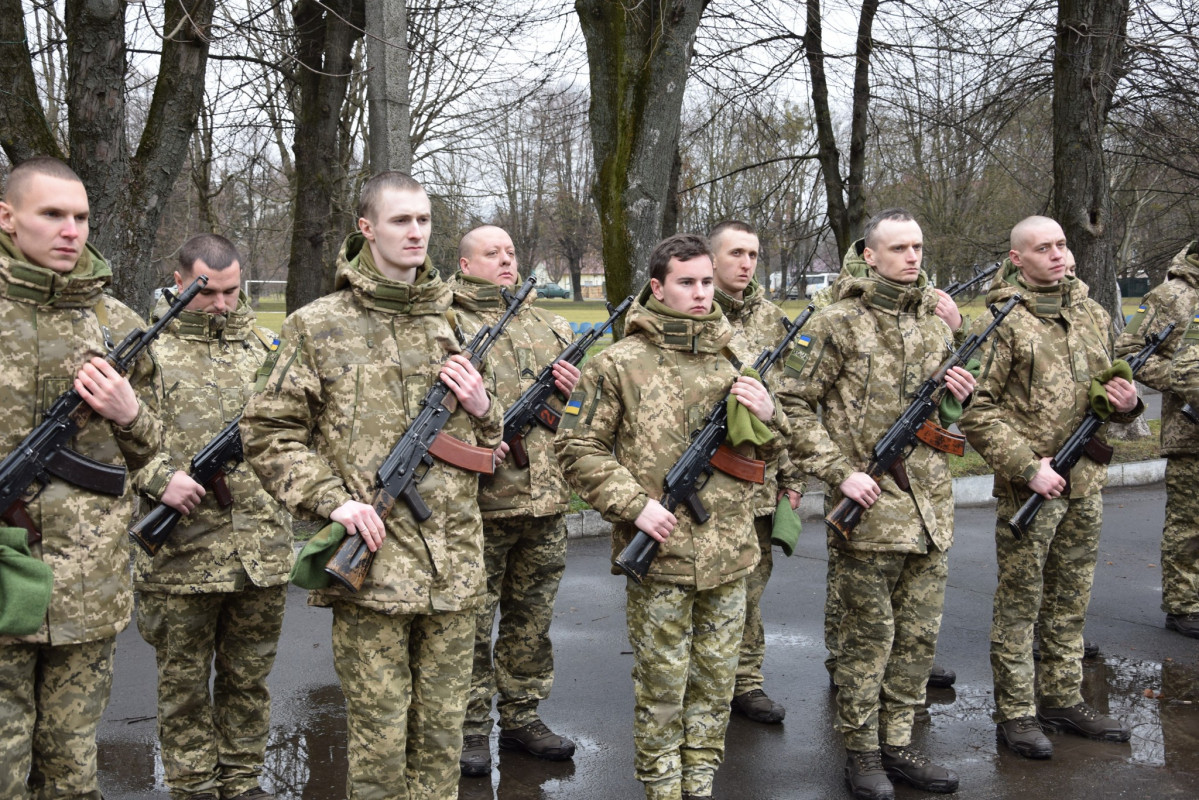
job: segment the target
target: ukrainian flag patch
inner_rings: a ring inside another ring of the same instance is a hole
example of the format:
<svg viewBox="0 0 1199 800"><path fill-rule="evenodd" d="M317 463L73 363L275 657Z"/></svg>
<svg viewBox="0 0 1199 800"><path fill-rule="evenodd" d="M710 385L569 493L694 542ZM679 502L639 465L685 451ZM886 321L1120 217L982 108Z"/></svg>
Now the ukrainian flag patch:
<svg viewBox="0 0 1199 800"><path fill-rule="evenodd" d="M270 351L274 351L278 349L280 342L279 338L275 337L269 347Z"/></svg>
<svg viewBox="0 0 1199 800"><path fill-rule="evenodd" d="M583 399L579 397L572 397L565 406L564 413L577 416L581 411Z"/></svg>
<svg viewBox="0 0 1199 800"><path fill-rule="evenodd" d="M576 390L571 396L563 408L563 416L559 424L559 428L573 429L579 421L582 409L587 397L587 393L582 390Z"/></svg>

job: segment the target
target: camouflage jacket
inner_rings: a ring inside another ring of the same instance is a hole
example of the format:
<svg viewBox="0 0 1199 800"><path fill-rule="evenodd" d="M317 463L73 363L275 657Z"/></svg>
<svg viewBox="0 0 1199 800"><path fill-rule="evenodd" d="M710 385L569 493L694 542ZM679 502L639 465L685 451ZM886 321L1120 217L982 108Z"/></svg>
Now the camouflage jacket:
<svg viewBox="0 0 1199 800"><path fill-rule="evenodd" d="M254 328L254 314L243 294L236 309L226 317L186 310L170 323L153 347L160 372L154 388L164 425L162 449L148 465L134 475L136 489L144 496L142 514L155 507L175 470L189 471L191 460L228 422L240 414L252 391L258 371L270 353L273 334ZM225 479L235 502L222 510L211 487L199 507L180 521L153 560L140 547L134 546L134 579L136 588L169 593L229 592L242 589L247 579L256 587L285 584L294 558L290 518L266 492L251 468L243 462L234 466ZM156 319L169 307L163 298L151 318Z"/></svg>
<svg viewBox="0 0 1199 800"><path fill-rule="evenodd" d="M715 299L747 352L751 353L751 361L767 348L773 349L786 333L781 321L790 322L785 312L767 299L759 283L754 279L745 290L742 301L735 299L718 288L715 291ZM805 487L805 477L792 463L785 449L777 460L767 466L767 481L756 494L754 516L772 515L775 511L780 487L794 490L802 493ZM767 383L771 384L783 365L781 358L768 377Z"/></svg>
<svg viewBox="0 0 1199 800"><path fill-rule="evenodd" d="M295 514L322 519L351 499L369 503L375 494L377 470L415 416L447 357L462 349L446 316L453 295L427 259L412 285L385 279L373 265L365 239L356 232L347 238L338 257L335 291L290 315L285 321L274 367L247 406L242 425L245 455L266 488ZM433 516L420 524L400 500L385 520L387 533L362 590L355 594L336 588L315 592L309 601L324 606L336 596L387 614L430 613L475 607L483 595L482 525L477 500L478 476L435 459L418 488ZM502 435L502 405L493 398L486 417L476 419L458 407L443 431L469 444L495 448Z"/></svg>
<svg viewBox="0 0 1199 800"><path fill-rule="evenodd" d="M1168 369L1168 379L1181 404L1186 403L1190 404L1193 410L1199 410L1199 336L1199 307L1197 307L1176 350ZM1178 416L1188 425L1194 425L1181 412ZM1192 449L1184 455L1195 456L1197 451Z"/></svg>
<svg viewBox="0 0 1199 800"><path fill-rule="evenodd" d="M1162 395L1161 420L1161 451L1163 455L1195 455L1199 450L1199 427L1186 419L1180 412L1185 401L1171 382L1170 371L1171 358L1182 345L1184 332L1199 306L1199 254L1188 256L1186 248L1175 256L1167 273L1167 279L1149 292L1116 343L1115 358L1128 358L1143 347L1145 336L1157 334L1171 322L1177 323L1176 329L1137 373L1137 380L1160 391Z"/></svg>
<svg viewBox="0 0 1199 800"><path fill-rule="evenodd" d="M493 475L480 477L479 506L485 519L521 516L541 517L565 513L569 507L570 494L553 451L553 432L536 424L522 441L530 458L528 468L518 468L510 457L500 464ZM515 402L536 377L572 340L573 333L568 322L560 316L536 309L528 299L507 325L503 335L490 350L488 360L492 379L490 389L506 407ZM496 284L458 274L450 281L459 324L468 340L484 326L496 323L507 307Z"/></svg>
<svg viewBox="0 0 1199 800"><path fill-rule="evenodd" d="M744 365L752 362L752 355L734 341L730 325L718 310L703 318L664 315L645 306L650 294L647 286L626 314L626 337L588 361L554 444L568 480L579 494L613 524L613 554L618 554L636 533L634 522L650 498L660 499L665 473L675 464L715 403L725 396L739 372L724 352L727 346ZM660 549L649 570L649 579L710 589L749 574L761 555L752 526L753 496L746 483L716 470L699 495L712 517L698 526L683 505L674 510L678 524ZM771 425L776 437L755 454L753 447L738 447L741 454L769 461L779 457L789 426L778 408Z"/></svg>
<svg viewBox="0 0 1199 800"><path fill-rule="evenodd" d="M1019 280L1019 273L1010 261L1005 261L988 293L986 303L1002 305L1017 291L1024 297L981 349L982 370L972 402L957 425L994 472L994 495L1020 503L1030 494L1025 485L1037 472L1039 458L1054 455L1087 413L1090 379L1110 366L1113 337L1109 314L1088 296L1086 285L1071 277L1050 288L1031 287ZM1101 491L1106 479L1106 467L1084 457L1070 473L1070 497L1083 497ZM1130 414L1113 414L1112 422L1128 422L1144 410L1140 401ZM989 323L982 317L973 324L977 334Z"/></svg>
<svg viewBox="0 0 1199 800"><path fill-rule="evenodd" d="M26 263L6 234L0 233L0 362L6 366L1 379L6 412L0 422L0 455L7 456L41 420L44 412L60 394L72 388L76 371L90 358L108 353L107 339L117 343L132 330L146 326L129 308L102 292L111 279L111 271L97 251L88 249L73 273L64 275ZM88 642L113 636L127 626L132 608L126 532L135 499L128 482L121 498L93 492L52 477L43 490L28 502L28 510L43 539L31 547L33 555L53 567L54 585L46 623L38 633L20 640L58 645ZM161 429L151 393L139 389L154 377L154 363L147 354L140 359L128 377L139 390L140 412L129 428L120 428L96 415L69 446L77 452L101 462L138 469L152 457L160 444ZM0 643L16 640L1 636Z"/></svg>
<svg viewBox="0 0 1199 800"><path fill-rule="evenodd" d="M802 468L827 482L826 512L841 500L840 485L852 472L866 470L875 444L910 404L918 388L939 366L950 352L953 337L948 327L934 312L938 299L922 272L916 284L902 285L882 279L871 269L859 278L842 273L836 284L840 299L813 316L803 331L781 377L777 393L792 422L791 458ZM902 491L889 473L878 481L883 494L862 518L848 543L829 531L829 545L857 550L926 553L929 539L941 550L949 549L953 540L952 483L946 454L920 443L905 460L911 491Z"/></svg>

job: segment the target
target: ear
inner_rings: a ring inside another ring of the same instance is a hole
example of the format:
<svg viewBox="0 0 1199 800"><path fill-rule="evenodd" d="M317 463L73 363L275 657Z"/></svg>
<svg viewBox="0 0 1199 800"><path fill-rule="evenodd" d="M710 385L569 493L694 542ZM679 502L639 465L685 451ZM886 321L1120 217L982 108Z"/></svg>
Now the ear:
<svg viewBox="0 0 1199 800"><path fill-rule="evenodd" d="M1013 249L1014 250L1009 250L1009 258L1014 266L1018 268L1022 267L1021 259L1019 252Z"/></svg>
<svg viewBox="0 0 1199 800"><path fill-rule="evenodd" d="M173 275L176 287L176 293L182 292L184 286L183 279L179 271L175 271Z"/></svg>
<svg viewBox="0 0 1199 800"><path fill-rule="evenodd" d="M466 275L470 275L468 268L470 263L469 259L463 257L459 259L459 268L462 273Z"/></svg>
<svg viewBox="0 0 1199 800"><path fill-rule="evenodd" d="M654 297L660 302L664 302L664 293L662 285L656 278L651 278L650 284L651 291Z"/></svg>
<svg viewBox="0 0 1199 800"><path fill-rule="evenodd" d="M870 247L864 247L862 254L863 259L869 266L874 267L876 266L875 262L876 258L875 253Z"/></svg>
<svg viewBox="0 0 1199 800"><path fill-rule="evenodd" d="M365 217L360 217L357 221L358 228L367 240L373 242L375 238L373 231L373 226L370 220Z"/></svg>
<svg viewBox="0 0 1199 800"><path fill-rule="evenodd" d="M15 233L15 225L13 222L13 210L11 204L0 200L0 228L6 233L10 235Z"/></svg>

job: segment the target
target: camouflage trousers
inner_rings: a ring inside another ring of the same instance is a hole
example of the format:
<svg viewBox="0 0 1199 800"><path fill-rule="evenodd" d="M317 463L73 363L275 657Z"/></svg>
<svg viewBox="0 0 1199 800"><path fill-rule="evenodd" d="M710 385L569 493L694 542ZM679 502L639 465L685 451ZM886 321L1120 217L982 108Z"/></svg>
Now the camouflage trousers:
<svg viewBox="0 0 1199 800"><path fill-rule="evenodd" d="M1166 507L1161 549L1162 585L1162 611L1168 614L1182 615L1199 613L1199 499L1194 488L1199 484L1199 456L1169 456L1165 475L1166 495Z"/></svg>
<svg viewBox="0 0 1199 800"><path fill-rule="evenodd" d="M826 593L824 609L824 634L826 649L828 653L824 663L830 676L835 676L836 665L841 651L839 635L839 627L845 611L836 592L840 580L836 573L836 569L841 560L832 558L830 549L830 556L826 569Z"/></svg>
<svg viewBox="0 0 1199 800"><path fill-rule="evenodd" d="M476 615L475 609L424 614L387 615L340 599L333 603L333 654L347 709L348 800L454 800L457 796L463 723L470 679L471 651Z"/></svg>
<svg viewBox="0 0 1199 800"><path fill-rule="evenodd" d="M635 775L645 786L647 800L680 800L682 794L711 795L715 772L722 760L740 642L744 627L745 579L739 579L710 590L653 581L638 584L630 579L626 585L626 615L629 639L633 652Z"/></svg>
<svg viewBox="0 0 1199 800"><path fill-rule="evenodd" d="M996 708L995 723L1035 715L1037 701L1049 708L1067 707L1081 702L1083 630L1096 563L1103 508L1101 493L1079 498L1062 498L1046 501L1022 538L1017 541L1004 521L1019 509L1015 502L1002 496L997 505L996 545L998 580L994 601L990 651ZM1040 634L1040 672L1036 687L1032 649L1035 628Z"/></svg>
<svg viewBox="0 0 1199 800"><path fill-rule="evenodd" d="M555 599L566 562L566 526L564 514L547 517L518 517L484 521L484 557L487 574L487 594L483 605L478 609L474 639L474 658L464 734L489 735L492 727L491 704L498 691L496 704L502 729L515 729L536 721L539 702L549 696L553 680L553 651L549 633ZM493 656L491 641L497 605L500 615Z"/></svg>
<svg viewBox="0 0 1199 800"><path fill-rule="evenodd" d="M849 751L873 750L884 744L899 746L909 745L915 710L922 705L940 626L948 568L947 554L930 546L927 554L858 551L829 547L830 576L835 576L835 592L845 613L836 631L840 649L833 678L840 687L837 696L837 726Z"/></svg>
<svg viewBox="0 0 1199 800"><path fill-rule="evenodd" d="M765 633L760 604L768 581L772 573L773 561L771 536L773 527L773 515L755 516L754 526L762 556L758 564L746 579L746 606L745 625L739 655L734 694L739 695L763 687L764 680L762 669L765 653Z"/></svg>
<svg viewBox="0 0 1199 800"><path fill-rule="evenodd" d="M158 682L158 734L166 782L173 798L185 798L206 791L230 798L257 787L269 735L270 701L267 679L274 662L283 619L287 586L257 587L251 585L242 591L195 594L172 594L141 590L138 597L137 622L139 633L156 651Z"/></svg>
<svg viewBox="0 0 1199 800"><path fill-rule="evenodd" d="M85 643L61 645L15 643L0 645L0 798L7 800L102 800L97 781L97 756L96 731L110 696L115 643L115 637Z"/></svg>

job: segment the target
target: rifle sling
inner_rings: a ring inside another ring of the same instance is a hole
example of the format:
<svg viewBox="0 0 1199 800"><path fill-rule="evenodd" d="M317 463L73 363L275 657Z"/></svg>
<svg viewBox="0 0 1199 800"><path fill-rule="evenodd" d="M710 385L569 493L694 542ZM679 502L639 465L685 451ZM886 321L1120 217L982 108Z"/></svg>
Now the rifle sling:
<svg viewBox="0 0 1199 800"><path fill-rule="evenodd" d="M464 470L485 474L494 474L493 449L468 444L442 431L435 437L429 448L429 453L439 459L451 465Z"/></svg>

